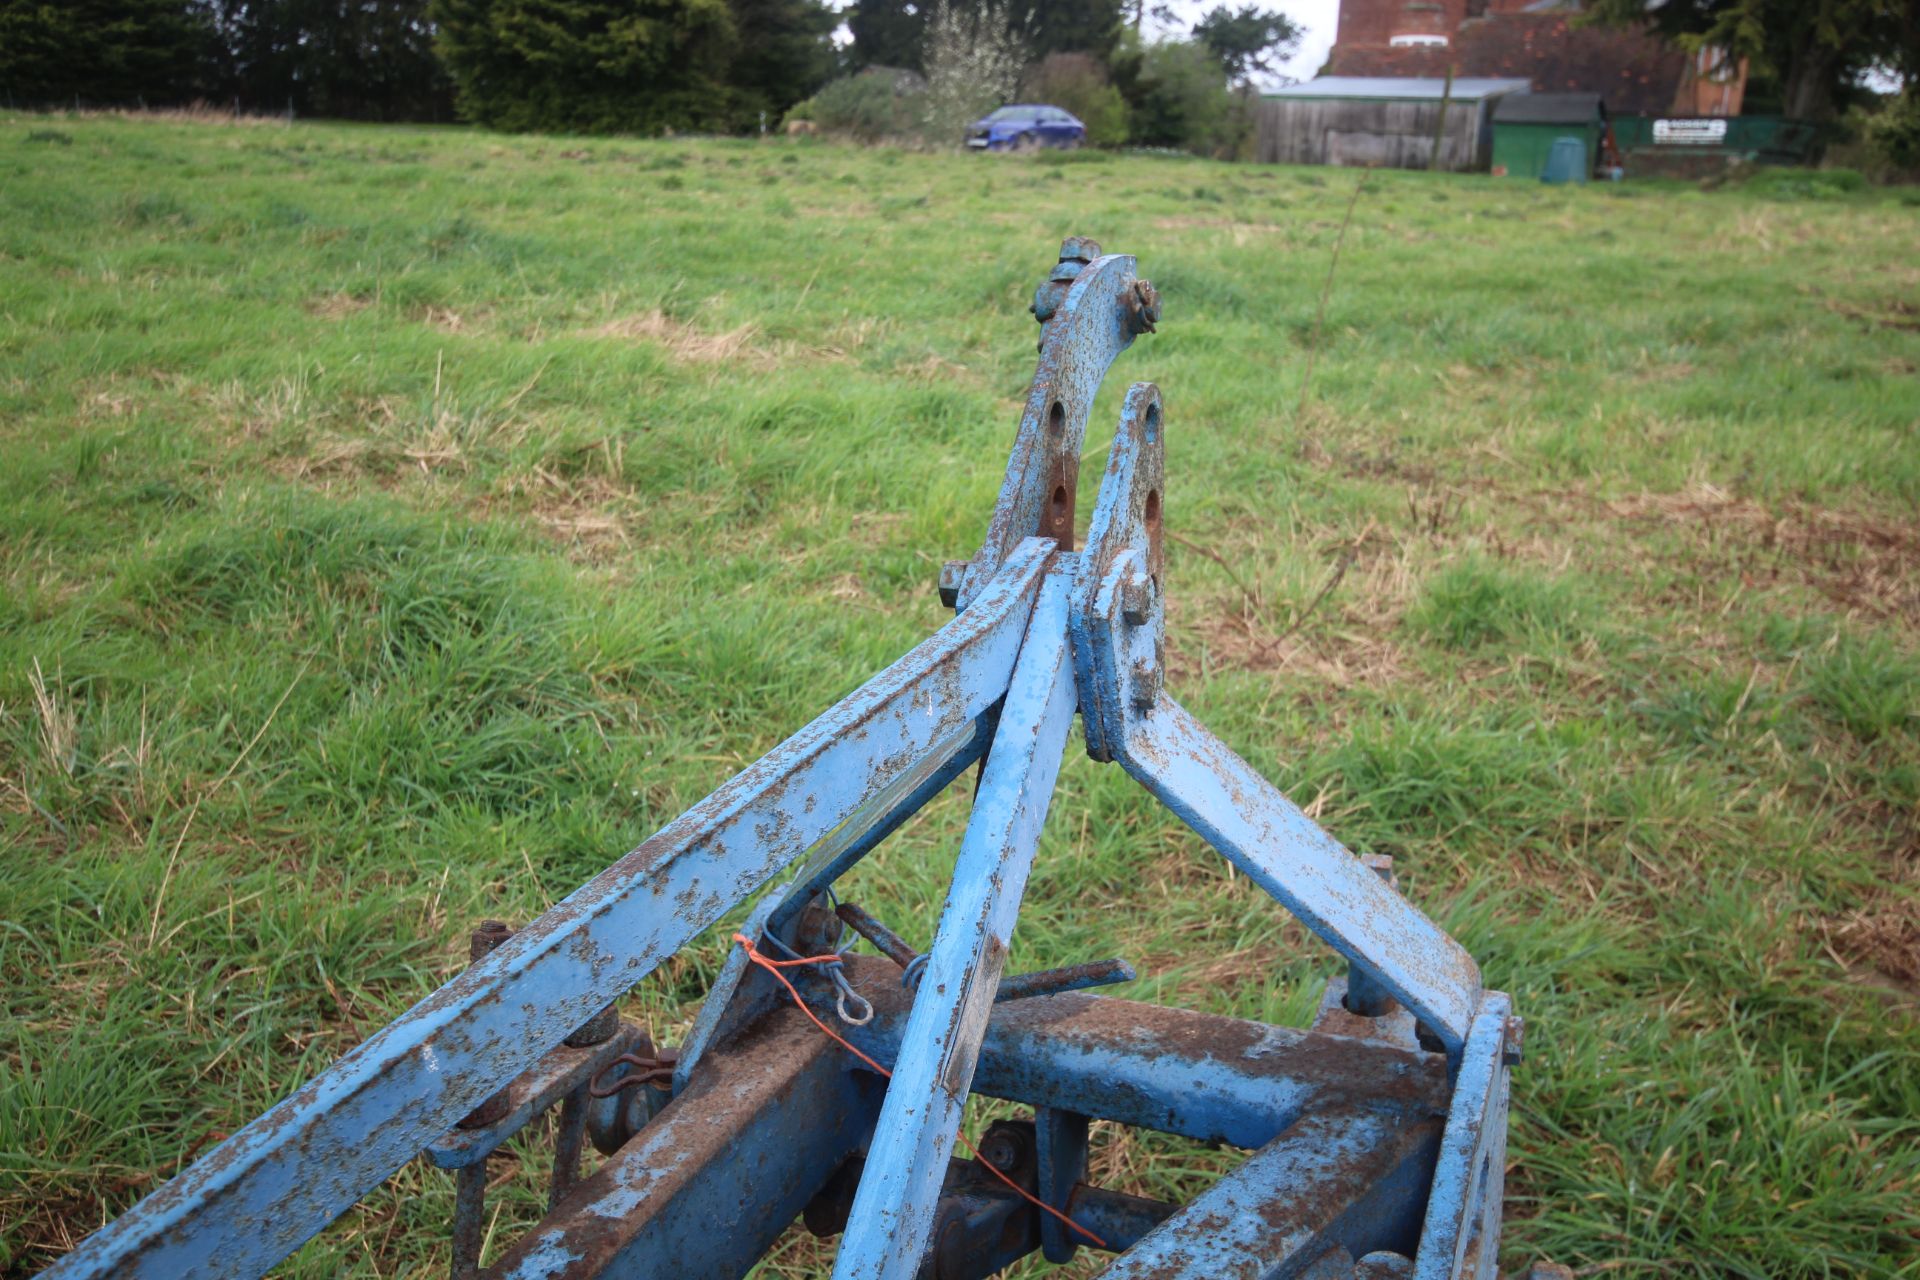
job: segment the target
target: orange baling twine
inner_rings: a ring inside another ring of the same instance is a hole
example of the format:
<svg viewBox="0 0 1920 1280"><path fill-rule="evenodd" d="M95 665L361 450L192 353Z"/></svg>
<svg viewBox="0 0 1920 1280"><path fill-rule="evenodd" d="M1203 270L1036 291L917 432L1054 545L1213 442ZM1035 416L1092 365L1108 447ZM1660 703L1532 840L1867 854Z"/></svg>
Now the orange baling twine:
<svg viewBox="0 0 1920 1280"><path fill-rule="evenodd" d="M843 963L843 957L833 954L784 960L771 959L758 952L752 940L743 934L735 933L734 938L744 949L750 961L769 972L788 992L797 1006L821 1031L884 1078L891 1080L893 1073L838 1034L815 1014L781 970L787 968L818 964ZM962 1130L957 1133L958 1140L974 1157L978 1163L1023 1198L1102 1249L1108 1248L1105 1241L1058 1210L1042 1201L1017 1184L1002 1171L983 1158Z"/></svg>

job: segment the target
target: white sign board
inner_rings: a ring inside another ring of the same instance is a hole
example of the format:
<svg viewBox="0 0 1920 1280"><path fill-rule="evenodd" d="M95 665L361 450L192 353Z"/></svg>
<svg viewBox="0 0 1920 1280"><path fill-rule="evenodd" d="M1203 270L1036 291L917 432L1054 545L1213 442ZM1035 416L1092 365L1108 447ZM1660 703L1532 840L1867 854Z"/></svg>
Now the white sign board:
<svg viewBox="0 0 1920 1280"><path fill-rule="evenodd" d="M1653 141L1658 145L1718 146L1724 143L1727 135L1727 121L1723 118L1702 118L1698 119L1658 119L1653 122Z"/></svg>

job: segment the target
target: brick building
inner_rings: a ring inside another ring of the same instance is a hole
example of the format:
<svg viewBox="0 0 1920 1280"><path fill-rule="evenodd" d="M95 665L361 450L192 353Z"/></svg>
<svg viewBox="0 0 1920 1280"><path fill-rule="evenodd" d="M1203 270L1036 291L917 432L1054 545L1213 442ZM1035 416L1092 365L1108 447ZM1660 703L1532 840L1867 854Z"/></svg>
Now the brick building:
<svg viewBox="0 0 1920 1280"><path fill-rule="evenodd" d="M1745 63L1723 69L1716 53L1689 54L1647 32L1585 25L1575 0L1342 0L1337 36L1322 76L1441 77L1525 78L1540 93L1598 92L1613 114L1704 116L1739 115L1745 82Z"/></svg>

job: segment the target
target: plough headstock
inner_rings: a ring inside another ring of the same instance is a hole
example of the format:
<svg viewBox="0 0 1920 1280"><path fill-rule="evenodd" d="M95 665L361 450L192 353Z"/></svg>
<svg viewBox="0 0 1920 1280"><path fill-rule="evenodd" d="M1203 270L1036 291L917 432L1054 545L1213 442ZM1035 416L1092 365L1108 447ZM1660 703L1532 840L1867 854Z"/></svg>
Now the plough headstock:
<svg viewBox="0 0 1920 1280"><path fill-rule="evenodd" d="M985 1277L1036 1249L1057 1263L1087 1247L1115 1253L1108 1277L1492 1276L1498 1245L1509 1067L1518 1059L1518 1022L1466 953L1396 891L1386 862L1352 855L1190 716L1164 689L1164 409L1156 386L1128 391L1083 550L1074 550L1075 484L1088 413L1108 365L1161 318L1159 298L1127 258L1076 237L1034 297L1041 356L984 544L940 576L956 619L525 928L483 927L466 970L83 1244L46 1274L57 1278L260 1276L415 1155L455 1172L454 1275L477 1273L488 1156L539 1115L560 1108L550 1212L487 1270L489 1277L741 1276L796 1219L819 1235L839 1234L837 1280ZM1134 975L1119 959L1008 977L1003 963L1076 711L1092 757L1121 766L1348 961L1310 1031L1287 1029L1084 994ZM947 900L925 952L832 891L837 880L947 784L985 759ZM1089 1120L1097 1118L1250 1150L1243 1164L1184 1207L1087 1185ZM654 968L754 894L761 894L683 1046L666 1053L613 1006ZM1026 1103L1032 1119L995 1124L966 1160L953 1152L970 1092ZM586 1140L609 1156L593 1176L577 1179ZM873 942L885 959L847 954L848 928Z"/></svg>

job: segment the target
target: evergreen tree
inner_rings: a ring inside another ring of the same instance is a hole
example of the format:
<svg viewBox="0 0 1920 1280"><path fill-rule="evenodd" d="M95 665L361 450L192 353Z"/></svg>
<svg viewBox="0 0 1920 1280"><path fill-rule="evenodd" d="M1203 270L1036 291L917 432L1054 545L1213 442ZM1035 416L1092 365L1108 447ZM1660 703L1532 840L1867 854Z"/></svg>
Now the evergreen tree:
<svg viewBox="0 0 1920 1280"><path fill-rule="evenodd" d="M1199 154L1214 154L1231 142L1234 102L1228 90L1227 77L1215 54L1205 46L1191 41L1165 41L1146 46L1132 71L1131 130L1134 140L1150 145L1177 147Z"/></svg>
<svg viewBox="0 0 1920 1280"><path fill-rule="evenodd" d="M770 125L778 121L788 108L811 94L832 76L837 62L831 37L840 17L819 0L730 0L730 12L739 39L726 76L732 88L736 128L754 128L763 111Z"/></svg>
<svg viewBox="0 0 1920 1280"><path fill-rule="evenodd" d="M886 67L918 71L921 67L926 15L932 0L855 0L845 17L853 39L851 56L855 68Z"/></svg>
<svg viewBox="0 0 1920 1280"><path fill-rule="evenodd" d="M288 107L303 115L395 120L445 118L451 111L451 84L435 53L426 0L215 0L220 29L228 53L232 95L247 105L268 109Z"/></svg>
<svg viewBox="0 0 1920 1280"><path fill-rule="evenodd" d="M1235 11L1223 5L1217 6L1192 26L1192 37L1215 55L1232 82L1240 83L1256 72L1271 71L1290 54L1299 42L1302 31L1293 21L1280 12L1262 10L1251 3Z"/></svg>
<svg viewBox="0 0 1920 1280"><path fill-rule="evenodd" d="M210 12L191 0L0 0L0 92L20 107L84 103L121 105L185 103L207 95L217 86L218 48Z"/></svg>
<svg viewBox="0 0 1920 1280"><path fill-rule="evenodd" d="M1088 53L1104 62L1112 55L1124 22L1124 7L1121 0L1030 0L1012 7L1033 57L1042 58L1049 54L1072 52Z"/></svg>
<svg viewBox="0 0 1920 1280"><path fill-rule="evenodd" d="M720 128L729 122L729 95L725 77L736 47L736 28L724 0L433 0L428 11L438 30L437 47L455 83L457 103L464 116L490 127L509 130L654 133L664 130Z"/></svg>

